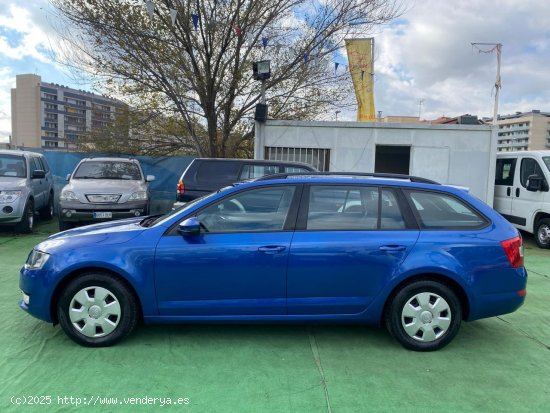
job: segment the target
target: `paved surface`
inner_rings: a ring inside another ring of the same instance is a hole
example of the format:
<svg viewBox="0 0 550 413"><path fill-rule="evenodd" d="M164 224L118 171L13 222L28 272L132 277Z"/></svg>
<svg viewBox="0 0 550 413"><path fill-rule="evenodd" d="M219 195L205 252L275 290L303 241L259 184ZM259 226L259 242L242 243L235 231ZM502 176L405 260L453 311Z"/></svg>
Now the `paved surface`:
<svg viewBox="0 0 550 413"><path fill-rule="evenodd" d="M34 319L19 309L18 272L32 247L57 228L56 222L39 224L35 235L13 236L7 230L0 231L0 400L0 412L64 412L85 411L118 412L122 411L237 412L535 412L550 411L550 251L539 250L527 236L526 264L530 274L526 304L514 314L464 324L453 343L441 351L432 353L415 353L404 350L382 330L357 326L200 326L196 325L141 327L125 341L112 348L89 349L78 346L68 339L60 329ZM188 398L188 404L159 407L163 401L143 398ZM124 405L132 396L149 405ZM25 395L34 405L16 405ZM102 405L108 398L111 403L116 401L116 406Z"/></svg>

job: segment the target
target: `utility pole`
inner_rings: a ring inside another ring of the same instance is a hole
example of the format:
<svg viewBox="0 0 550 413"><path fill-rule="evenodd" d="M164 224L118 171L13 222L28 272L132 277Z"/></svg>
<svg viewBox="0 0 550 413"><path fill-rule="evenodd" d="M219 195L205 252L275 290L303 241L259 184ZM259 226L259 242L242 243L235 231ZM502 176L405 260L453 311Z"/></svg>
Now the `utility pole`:
<svg viewBox="0 0 550 413"><path fill-rule="evenodd" d="M419 121L420 121L422 105L424 104L425 99L421 98L419 100L419 110L418 117Z"/></svg>
<svg viewBox="0 0 550 413"><path fill-rule="evenodd" d="M481 53L491 53L496 50L497 64L497 71L495 83L495 100L493 114L491 148L489 163L489 177L495 176L496 168L496 155L498 148L498 127L497 123L498 117L498 112L499 94L501 87L501 78L500 73L501 61L502 43L471 43L472 47L477 49ZM494 188L496 187L491 183L489 183L487 193L489 206L493 207ZM485 50L481 48L483 46L490 46L490 48Z"/></svg>
<svg viewBox="0 0 550 413"><path fill-rule="evenodd" d="M497 126L498 110L499 98L499 94L501 87L501 78L500 73L501 63L502 43L484 43L474 42L470 44L477 49L481 53L491 53L496 50L497 64L497 72L495 84L495 99L493 115L493 125ZM480 49L479 46L492 46L491 49L485 50Z"/></svg>

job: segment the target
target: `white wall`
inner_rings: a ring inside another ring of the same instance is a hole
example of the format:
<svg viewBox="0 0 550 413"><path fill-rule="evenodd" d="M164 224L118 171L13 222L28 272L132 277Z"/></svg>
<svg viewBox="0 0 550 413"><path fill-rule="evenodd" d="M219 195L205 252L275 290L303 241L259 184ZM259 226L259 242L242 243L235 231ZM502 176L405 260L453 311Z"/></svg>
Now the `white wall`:
<svg viewBox="0 0 550 413"><path fill-rule="evenodd" d="M331 149L330 171L374 172L375 145L411 145L410 174L435 180L441 183L468 187L473 195L492 205L494 181L494 166L496 155L490 126L468 125L441 125L390 123L326 122L283 121L269 120L262 126L261 139L256 140L255 154L257 158L263 157L265 147L294 147Z"/></svg>

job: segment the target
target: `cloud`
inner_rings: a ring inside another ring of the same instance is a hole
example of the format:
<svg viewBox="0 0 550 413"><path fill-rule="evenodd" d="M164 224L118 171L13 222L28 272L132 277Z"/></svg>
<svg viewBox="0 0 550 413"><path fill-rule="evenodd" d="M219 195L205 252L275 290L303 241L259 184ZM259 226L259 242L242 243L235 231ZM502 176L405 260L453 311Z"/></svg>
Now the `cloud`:
<svg viewBox="0 0 550 413"><path fill-rule="evenodd" d="M424 98L423 117L434 118L443 114L452 116L469 113L485 116L492 115L493 96L496 73L496 55L480 53L471 47L471 42L499 42L503 44L502 67L501 115L506 110L515 112L531 105L529 109L550 109L550 95L549 78L543 69L550 65L550 30L550 15L547 11L547 3L530 0L513 0L497 1L466 0L456 1L425 0L412 3L406 14L396 23L386 26L376 35L377 59L375 63L376 81L375 85L377 109L383 110L385 115L418 115L418 100Z"/></svg>

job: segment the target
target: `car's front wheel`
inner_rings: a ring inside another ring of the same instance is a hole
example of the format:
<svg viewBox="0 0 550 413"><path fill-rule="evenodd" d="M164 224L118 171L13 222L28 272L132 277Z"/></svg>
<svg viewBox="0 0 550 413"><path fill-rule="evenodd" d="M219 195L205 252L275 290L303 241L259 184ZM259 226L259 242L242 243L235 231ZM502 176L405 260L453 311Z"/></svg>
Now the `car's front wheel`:
<svg viewBox="0 0 550 413"><path fill-rule="evenodd" d="M132 291L123 283L109 274L101 273L88 273L78 277L67 285L62 292L57 305L57 312L59 323L67 335L76 342L82 345L92 347L102 347L112 345L127 336L136 326L138 319L138 306Z"/></svg>
<svg viewBox="0 0 550 413"><path fill-rule="evenodd" d="M32 233L34 226L34 203L30 198L26 203L24 207L23 214L20 222L15 225L15 233Z"/></svg>
<svg viewBox="0 0 550 413"><path fill-rule="evenodd" d="M535 235L535 240L539 248L543 248L548 249L550 248L550 219L545 218L538 221L536 226Z"/></svg>
<svg viewBox="0 0 550 413"><path fill-rule="evenodd" d="M385 317L387 328L398 341L406 348L416 351L432 351L437 350L449 344L456 335L460 327L462 316L461 303L455 293L446 285L437 281L429 280L420 280L407 285L398 291L387 308Z"/></svg>

